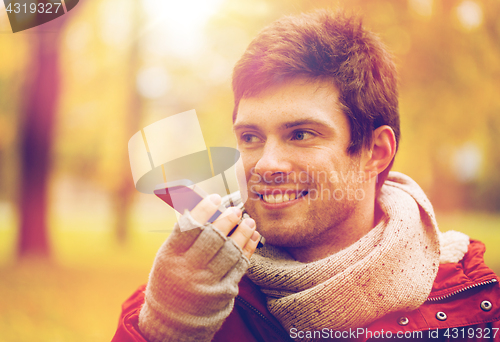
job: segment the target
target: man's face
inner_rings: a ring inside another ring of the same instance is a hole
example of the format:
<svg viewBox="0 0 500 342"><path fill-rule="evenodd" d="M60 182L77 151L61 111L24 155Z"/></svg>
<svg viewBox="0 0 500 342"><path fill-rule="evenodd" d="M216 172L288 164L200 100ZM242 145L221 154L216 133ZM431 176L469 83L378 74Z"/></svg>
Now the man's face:
<svg viewBox="0 0 500 342"><path fill-rule="evenodd" d="M245 207L251 217L256 220L258 230L270 244L286 247L304 247L315 243L325 238L339 238L350 229L349 218L354 214L359 203L365 197L358 178L360 168L359 157L346 154L350 141L350 127L346 115L341 111L338 100L338 92L334 86L325 82L296 79L286 84L273 87L256 97L244 98L240 101L234 128L243 163L247 183L248 197Z"/></svg>

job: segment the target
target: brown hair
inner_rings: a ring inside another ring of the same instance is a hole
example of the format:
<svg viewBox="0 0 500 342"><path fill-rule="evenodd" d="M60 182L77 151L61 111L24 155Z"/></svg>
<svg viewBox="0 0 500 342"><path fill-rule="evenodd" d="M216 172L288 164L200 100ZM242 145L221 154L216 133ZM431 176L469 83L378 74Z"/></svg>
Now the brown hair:
<svg viewBox="0 0 500 342"><path fill-rule="evenodd" d="M371 143L373 130L383 125L388 125L394 130L397 145L400 135L398 101L397 72L390 54L375 34L363 28L361 20L355 17L349 17L340 11L317 10L313 12L294 16L288 16L274 22L265 28L255 37L234 67L232 84L235 100L233 115L233 122L235 121L239 103L242 98L256 96L271 86L296 77L304 77L313 80L321 79L331 81L339 91L339 102L350 123L351 137L348 153L354 154L360 151L363 145L367 146Z"/></svg>

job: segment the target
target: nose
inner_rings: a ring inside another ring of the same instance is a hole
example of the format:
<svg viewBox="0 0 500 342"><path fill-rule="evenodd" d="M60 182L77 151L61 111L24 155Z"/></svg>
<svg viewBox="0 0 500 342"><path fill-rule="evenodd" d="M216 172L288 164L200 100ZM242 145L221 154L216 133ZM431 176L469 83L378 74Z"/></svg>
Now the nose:
<svg viewBox="0 0 500 342"><path fill-rule="evenodd" d="M260 157L255 166L255 173L259 174L263 179L267 183L273 182L276 177L285 175L285 176L292 172L292 165L291 161L293 157L290 152L279 142L268 139L263 148Z"/></svg>

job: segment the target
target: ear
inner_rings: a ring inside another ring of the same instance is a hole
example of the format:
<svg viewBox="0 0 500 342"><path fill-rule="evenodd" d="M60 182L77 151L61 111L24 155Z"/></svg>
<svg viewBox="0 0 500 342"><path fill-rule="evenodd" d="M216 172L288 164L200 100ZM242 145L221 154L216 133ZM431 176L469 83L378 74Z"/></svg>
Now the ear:
<svg viewBox="0 0 500 342"><path fill-rule="evenodd" d="M365 179L369 180L375 177L384 171L392 162L396 151L396 143L394 131L388 125L383 125L374 130L372 134L372 141L370 150L367 150L363 158L363 170L365 173Z"/></svg>

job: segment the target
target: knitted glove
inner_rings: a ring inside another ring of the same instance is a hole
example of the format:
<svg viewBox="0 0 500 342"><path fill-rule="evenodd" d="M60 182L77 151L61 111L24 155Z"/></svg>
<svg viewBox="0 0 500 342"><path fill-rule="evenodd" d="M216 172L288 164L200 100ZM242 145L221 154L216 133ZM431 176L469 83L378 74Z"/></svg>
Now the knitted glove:
<svg viewBox="0 0 500 342"><path fill-rule="evenodd" d="M145 293L145 301L139 316L139 327L144 336L151 342L164 341L210 341L232 310L235 297L238 293L238 284L249 265L249 261L242 253L241 248L234 243L232 239L226 237L209 223L202 226L191 217L190 213L186 212L176 225L172 233L159 250L156 256Z"/></svg>

